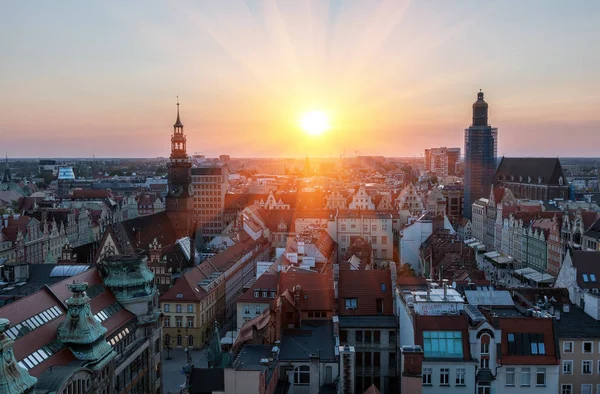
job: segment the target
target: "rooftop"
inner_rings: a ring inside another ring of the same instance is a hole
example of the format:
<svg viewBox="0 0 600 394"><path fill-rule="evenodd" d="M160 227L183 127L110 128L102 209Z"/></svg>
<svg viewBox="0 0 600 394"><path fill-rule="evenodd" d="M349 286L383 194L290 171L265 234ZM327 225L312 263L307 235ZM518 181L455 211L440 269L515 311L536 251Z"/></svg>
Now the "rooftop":
<svg viewBox="0 0 600 394"><path fill-rule="evenodd" d="M335 343L333 335L333 322L322 320L304 320L300 329L284 329L281 344L281 350L279 356L279 360L286 361L308 361L311 354L315 354L319 356L321 361L335 361Z"/></svg>

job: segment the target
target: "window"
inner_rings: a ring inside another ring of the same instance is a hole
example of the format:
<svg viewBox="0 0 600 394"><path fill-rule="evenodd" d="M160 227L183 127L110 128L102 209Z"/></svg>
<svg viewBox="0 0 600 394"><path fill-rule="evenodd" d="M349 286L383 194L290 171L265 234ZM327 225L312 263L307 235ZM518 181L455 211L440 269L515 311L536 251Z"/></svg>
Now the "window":
<svg viewBox="0 0 600 394"><path fill-rule="evenodd" d="M275 298L275 294L276 292L272 290L270 293L270 298Z"/></svg>
<svg viewBox="0 0 600 394"><path fill-rule="evenodd" d="M423 331L424 355L426 357L436 357L459 358L463 357L462 333L457 331Z"/></svg>
<svg viewBox="0 0 600 394"><path fill-rule="evenodd" d="M456 373L456 385L459 386L463 386L465 385L465 381L466 369L464 368L457 368Z"/></svg>
<svg viewBox="0 0 600 394"><path fill-rule="evenodd" d="M187 307L187 311L188 313L192 313L194 312L194 308L193 304L188 304Z"/></svg>
<svg viewBox="0 0 600 394"><path fill-rule="evenodd" d="M585 353L592 353L593 351L593 342L589 341L585 341L587 342L583 342L582 348L582 352Z"/></svg>
<svg viewBox="0 0 600 394"><path fill-rule="evenodd" d="M177 346L182 346L182 337L183 336L179 335L177 337Z"/></svg>
<svg viewBox="0 0 600 394"><path fill-rule="evenodd" d="M344 344L347 343L348 331L346 330L340 330L340 343Z"/></svg>
<svg viewBox="0 0 600 394"><path fill-rule="evenodd" d="M562 384L560 394L572 394L572 385L570 384Z"/></svg>
<svg viewBox="0 0 600 394"><path fill-rule="evenodd" d="M164 312L169 312L170 310L170 304L164 304L163 309L164 307Z"/></svg>
<svg viewBox="0 0 600 394"><path fill-rule="evenodd" d="M377 244L377 236L372 236L371 239L371 243L373 244Z"/></svg>
<svg viewBox="0 0 600 394"><path fill-rule="evenodd" d="M596 281L596 279L595 274L590 274L590 281L595 283ZM594 248L595 250L595 247Z"/></svg>
<svg viewBox="0 0 600 394"><path fill-rule="evenodd" d="M600 360L598 360L598 373L600 376ZM596 393L599 394L600 394L600 392Z"/></svg>
<svg viewBox="0 0 600 394"><path fill-rule="evenodd" d="M507 338L509 355L545 355L544 333L508 333Z"/></svg>
<svg viewBox="0 0 600 394"><path fill-rule="evenodd" d="M432 368L423 368L422 371L422 384L425 385L432 385Z"/></svg>
<svg viewBox="0 0 600 394"><path fill-rule="evenodd" d="M389 331L389 343L392 344L396 343L396 332L394 331Z"/></svg>
<svg viewBox="0 0 600 394"><path fill-rule="evenodd" d="M546 368L537 368L536 375L536 386L545 386L546 378Z"/></svg>
<svg viewBox="0 0 600 394"><path fill-rule="evenodd" d="M484 355L488 355L489 353L489 343L483 343L482 341L481 346L481 354Z"/></svg>
<svg viewBox="0 0 600 394"><path fill-rule="evenodd" d="M592 361L590 360L585 360L583 361L582 362L582 374L587 375L592 374Z"/></svg>
<svg viewBox="0 0 600 394"><path fill-rule="evenodd" d="M379 330L375 330L373 333L373 343L378 344L380 343L380 336L381 332Z"/></svg>
<svg viewBox="0 0 600 394"><path fill-rule="evenodd" d="M250 313L250 309L249 305L245 305L244 308L244 312L245 314L249 314Z"/></svg>
<svg viewBox="0 0 600 394"><path fill-rule="evenodd" d="M268 291L263 291L262 293L262 297L264 298L268 298Z"/></svg>
<svg viewBox="0 0 600 394"><path fill-rule="evenodd" d="M371 342L371 331L365 331L364 334L364 342L368 344L372 343Z"/></svg>
<svg viewBox="0 0 600 394"><path fill-rule="evenodd" d="M569 375L573 373L573 361L571 360L563 360L562 365L562 374L567 375Z"/></svg>
<svg viewBox="0 0 600 394"><path fill-rule="evenodd" d="M347 241L347 236L341 236L341 241L342 243L346 243Z"/></svg>
<svg viewBox="0 0 600 394"><path fill-rule="evenodd" d="M372 225L371 228L372 231L377 231L377 225Z"/></svg>
<svg viewBox="0 0 600 394"><path fill-rule="evenodd" d="M490 392L491 388L490 383L478 383L477 392L477 394L490 394Z"/></svg>
<svg viewBox="0 0 600 394"><path fill-rule="evenodd" d="M520 385L521 386L530 386L530 377L531 375L530 368L521 368Z"/></svg>
<svg viewBox="0 0 600 394"><path fill-rule="evenodd" d="M164 323L164 327L170 327L170 316L165 316L164 321L163 319Z"/></svg>
<svg viewBox="0 0 600 394"><path fill-rule="evenodd" d="M589 282L588 276L587 274L583 274L582 277L583 277L583 281L586 283Z"/></svg>
<svg viewBox="0 0 600 394"><path fill-rule="evenodd" d="M181 304L176 304L176 311L177 313L181 313L182 312L182 308Z"/></svg>
<svg viewBox="0 0 600 394"><path fill-rule="evenodd" d="M449 369L447 368L441 368L440 371L440 385L449 385Z"/></svg>
<svg viewBox="0 0 600 394"><path fill-rule="evenodd" d="M566 341L568 342L563 342L563 353L573 353L573 342L571 341Z"/></svg>
<svg viewBox="0 0 600 394"><path fill-rule="evenodd" d="M310 367L308 366L298 366L294 371L294 384L297 385L309 385L310 383Z"/></svg>
<svg viewBox="0 0 600 394"><path fill-rule="evenodd" d="M386 236L382 236L381 243L383 244L387 244L388 242L388 237Z"/></svg>
<svg viewBox="0 0 600 394"><path fill-rule="evenodd" d="M357 309L357 298L347 298L346 300L345 298L346 309Z"/></svg>
<svg viewBox="0 0 600 394"><path fill-rule="evenodd" d="M188 317L187 320L187 327L192 328L194 327L194 318L192 317Z"/></svg>
<svg viewBox="0 0 600 394"><path fill-rule="evenodd" d="M357 344L358 343L362 343L363 341L363 332L361 331L356 331L355 335Z"/></svg>
<svg viewBox="0 0 600 394"><path fill-rule="evenodd" d="M256 305L255 308L255 314L260 314L261 312L261 307L260 305Z"/></svg>
<svg viewBox="0 0 600 394"><path fill-rule="evenodd" d="M259 290L254 290L254 298L259 298L260 292Z"/></svg>
<svg viewBox="0 0 600 394"><path fill-rule="evenodd" d="M590 384L582 384L581 387L581 394L592 394L592 385Z"/></svg>
<svg viewBox="0 0 600 394"><path fill-rule="evenodd" d="M480 364L482 369L489 369L489 358L482 358Z"/></svg>
<svg viewBox="0 0 600 394"><path fill-rule="evenodd" d="M182 327L182 317L178 316L177 318L176 316L176 327Z"/></svg>
<svg viewBox="0 0 600 394"><path fill-rule="evenodd" d="M506 380L505 385L508 386L515 386L515 368L507 368L506 371Z"/></svg>
<svg viewBox="0 0 600 394"><path fill-rule="evenodd" d="M342 224L341 227L341 231L347 231L347 226L344 224Z"/></svg>
<svg viewBox="0 0 600 394"><path fill-rule="evenodd" d="M194 336L190 335L188 337L188 344L187 342L188 347L194 346L193 345L193 337Z"/></svg>

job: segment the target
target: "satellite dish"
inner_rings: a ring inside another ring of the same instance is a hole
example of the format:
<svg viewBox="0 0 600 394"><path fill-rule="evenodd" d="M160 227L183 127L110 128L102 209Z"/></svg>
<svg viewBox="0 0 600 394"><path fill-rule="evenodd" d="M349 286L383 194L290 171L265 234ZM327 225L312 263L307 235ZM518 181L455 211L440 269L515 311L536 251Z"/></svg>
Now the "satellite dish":
<svg viewBox="0 0 600 394"><path fill-rule="evenodd" d="M455 281L453 281L451 285L452 288L455 289L456 289L457 285Z"/></svg>

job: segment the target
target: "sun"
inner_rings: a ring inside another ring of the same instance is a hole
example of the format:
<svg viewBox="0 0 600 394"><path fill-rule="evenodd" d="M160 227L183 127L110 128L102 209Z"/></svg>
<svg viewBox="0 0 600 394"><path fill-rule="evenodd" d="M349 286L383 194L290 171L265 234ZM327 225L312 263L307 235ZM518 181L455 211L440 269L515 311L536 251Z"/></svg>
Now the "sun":
<svg viewBox="0 0 600 394"><path fill-rule="evenodd" d="M330 126L329 118L326 112L322 111L311 111L302 115L300 122L300 127L307 133L314 136L319 135L328 130Z"/></svg>

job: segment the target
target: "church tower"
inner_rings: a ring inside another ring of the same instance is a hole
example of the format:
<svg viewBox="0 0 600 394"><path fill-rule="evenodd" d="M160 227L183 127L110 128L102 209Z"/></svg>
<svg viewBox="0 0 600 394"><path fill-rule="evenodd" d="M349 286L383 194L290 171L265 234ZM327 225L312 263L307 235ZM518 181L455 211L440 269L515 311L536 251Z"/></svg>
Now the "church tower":
<svg viewBox="0 0 600 394"><path fill-rule="evenodd" d="M179 100L177 103L177 118L173 128L173 134L171 137L171 150L170 161L168 165L168 194L166 198L166 211L178 238L189 236L191 231L191 227L193 212L193 195L191 173L191 161L186 152L186 138L180 118L179 107Z"/></svg>

